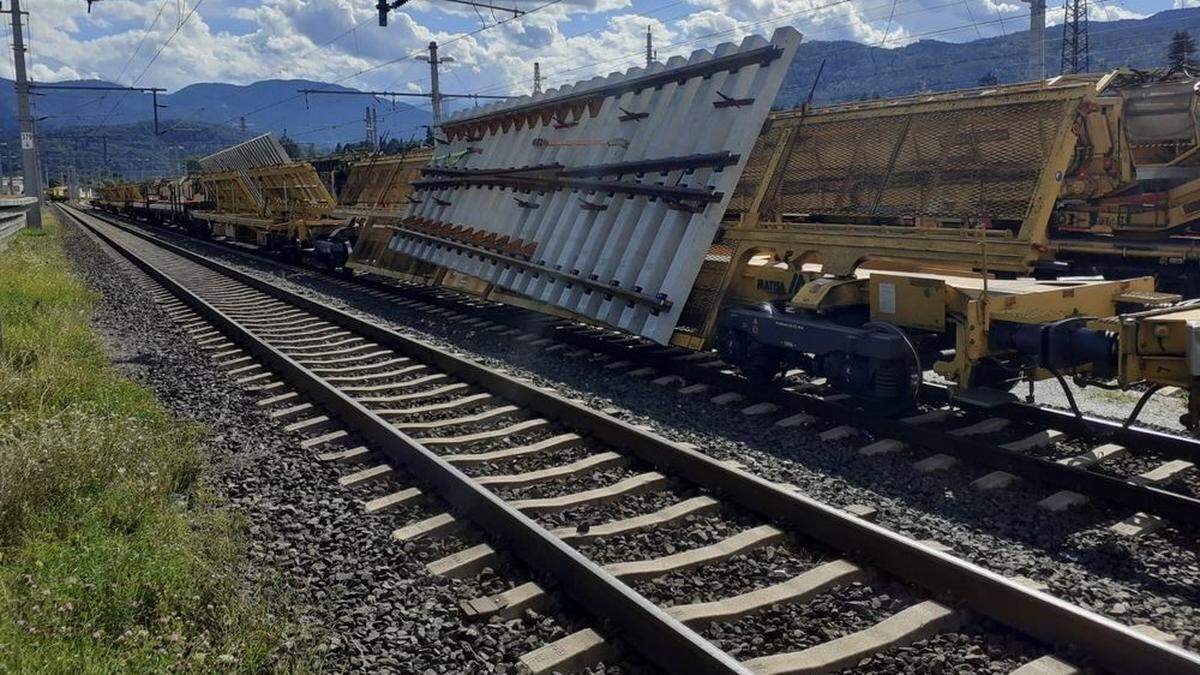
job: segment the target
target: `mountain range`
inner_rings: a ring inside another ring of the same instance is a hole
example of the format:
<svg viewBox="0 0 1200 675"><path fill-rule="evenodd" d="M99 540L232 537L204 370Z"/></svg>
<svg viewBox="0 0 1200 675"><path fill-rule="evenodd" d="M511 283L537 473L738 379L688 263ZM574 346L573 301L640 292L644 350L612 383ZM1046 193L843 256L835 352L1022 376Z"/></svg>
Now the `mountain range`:
<svg viewBox="0 0 1200 675"><path fill-rule="evenodd" d="M955 43L925 39L891 50L848 41L803 41L775 104L786 108L805 101L823 61L825 65L812 96L815 104L826 104L864 98L897 96L926 90L937 91L976 86L986 77L1002 83L1036 79L1029 62L1028 31L1024 19L1006 21L1011 30L1004 35ZM1089 72L1104 72L1120 67L1146 69L1166 66L1168 44L1174 32L1184 30L1200 40L1200 7L1159 12L1146 18L1090 23ZM1048 76L1060 73L1062 26L1050 26L1044 33L1043 73Z"/></svg>
<svg viewBox="0 0 1200 675"><path fill-rule="evenodd" d="M301 95L298 89L318 89L353 92L358 90L311 80L262 80L248 85L216 83L197 83L158 97L160 127L162 131L185 129L202 124L223 125L254 136L269 131L281 136L284 132L298 142L322 146L363 139L365 110L373 99L359 95ZM142 93L93 91L81 88L92 86L117 86L110 82L86 80L54 83L53 87L73 87L78 91L55 89L35 90L34 115L40 118L39 128L48 131L70 128L91 129L98 126L116 126L152 120L154 112L152 95ZM396 138L422 137L421 125L430 123L431 113L402 102L377 105L380 134ZM15 112L0 118L0 135L10 137L16 134L15 109L15 89L11 81L0 80L0 110Z"/></svg>
<svg viewBox="0 0 1200 675"><path fill-rule="evenodd" d="M149 94L88 91L41 90L34 100L41 133L57 149L45 158L49 173L55 176L59 163L88 158L103 162L113 171L133 176L177 166L180 157L195 157L267 130L322 149L365 138L364 110L373 101L368 96L299 94L301 88L357 91L315 80L266 80L247 85L197 83L158 97L161 136L153 137L149 122L154 112ZM846 41L805 41L802 45L777 98L776 107L791 107L805 100L812 89L815 104L975 86L984 80L1004 83L1032 79L1028 56L1028 33L1021 18L1000 25L1007 34L964 42L922 39L892 50ZM1090 70L1097 73L1118 67L1151 68L1165 65L1168 41L1176 30L1187 30L1200 39L1200 8L1162 11L1145 19L1090 23ZM400 101L376 103L381 137L404 139L425 135L421 126L430 123L431 113ZM0 81L0 141L16 138L15 94L11 81ZM1043 73L1059 73L1061 26L1046 29ZM100 125L109 139L107 153L94 151ZM76 87L112 84L97 81L59 82L56 86ZM139 161L137 151L152 149L156 159ZM0 156L6 166L14 159L12 148Z"/></svg>

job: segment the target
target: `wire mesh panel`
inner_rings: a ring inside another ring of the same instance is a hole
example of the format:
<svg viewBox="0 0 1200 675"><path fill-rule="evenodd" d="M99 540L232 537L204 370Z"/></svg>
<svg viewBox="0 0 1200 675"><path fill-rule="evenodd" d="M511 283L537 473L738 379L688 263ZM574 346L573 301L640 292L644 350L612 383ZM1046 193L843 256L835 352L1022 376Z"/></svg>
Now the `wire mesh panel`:
<svg viewBox="0 0 1200 675"><path fill-rule="evenodd" d="M268 133L215 153L198 160L204 171L197 178L219 212L244 214L267 218L279 222L297 219L311 220L327 217L335 202L310 162L292 161L280 144Z"/></svg>
<svg viewBox="0 0 1200 675"><path fill-rule="evenodd" d="M389 245L390 249L474 276L520 294L665 343L669 339L744 165L799 43L800 35L791 28L777 31L770 42L759 37L641 68L458 114L443 125L437 151L416 187L413 203Z"/></svg>
<svg viewBox="0 0 1200 675"><path fill-rule="evenodd" d="M820 114L809 117L795 135L777 201L783 212L870 217L925 216L943 218L985 217L1018 220L1024 217L1061 126L1072 123L1072 112L1079 101L1025 101L981 107L943 108L923 112L919 107L908 107L871 116Z"/></svg>
<svg viewBox="0 0 1200 675"><path fill-rule="evenodd" d="M858 120L839 121L831 120L827 123L805 123L793 137L787 163L780 167L784 172L777 204L783 212L810 213L845 213L866 214L874 211L888 175L891 159L903 143L907 124L904 118L885 118L872 121L869 130Z"/></svg>
<svg viewBox="0 0 1200 675"><path fill-rule="evenodd" d="M262 214L264 207L262 196L253 186L252 182L243 170L200 174L197 179L200 183L205 194L218 212L229 213Z"/></svg>
<svg viewBox="0 0 1200 675"><path fill-rule="evenodd" d="M714 244L704 257L703 264L689 295L677 326L678 330L693 334L701 334L705 327L706 322L716 304L720 302L719 295L726 272L732 262L733 248L722 244Z"/></svg>
<svg viewBox="0 0 1200 675"><path fill-rule="evenodd" d="M279 220L320 218L326 216L333 207L334 201L311 163L300 161L278 166L256 167L245 172L253 188L261 194L266 214L271 217Z"/></svg>
<svg viewBox="0 0 1200 675"><path fill-rule="evenodd" d="M785 129L768 123L769 128L762 133L754 145L737 184L725 214L727 220L746 214L750 210L761 183L769 178L767 174L771 159L785 136Z"/></svg>
<svg viewBox="0 0 1200 675"><path fill-rule="evenodd" d="M391 156L377 156L351 165L346 184L338 196L338 206L356 209L388 211L407 208L412 190L411 183L420 177L420 169L431 160L431 152L420 150L410 154Z"/></svg>
<svg viewBox="0 0 1200 675"><path fill-rule="evenodd" d="M1047 168L1063 155L1064 143L1074 143L1073 130L1085 102L1095 95L1095 82L1088 78L1061 79L1043 84L1031 83L845 104L829 108L773 114L768 130L759 139L735 197L738 208L748 208L761 191L760 219L777 222L781 216L808 216L819 222L878 223L903 224L903 220L928 218L946 221L981 218L1018 221L1026 218L1048 176ZM764 166L770 175L759 175L756 166ZM772 158L779 160L770 170Z"/></svg>

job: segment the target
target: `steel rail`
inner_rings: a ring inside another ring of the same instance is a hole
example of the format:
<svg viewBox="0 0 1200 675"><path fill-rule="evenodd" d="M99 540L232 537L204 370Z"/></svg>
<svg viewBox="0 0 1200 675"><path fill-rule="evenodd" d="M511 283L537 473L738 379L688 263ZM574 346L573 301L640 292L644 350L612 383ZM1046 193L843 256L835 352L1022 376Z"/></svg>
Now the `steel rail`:
<svg viewBox="0 0 1200 675"><path fill-rule="evenodd" d="M503 374L319 302L285 290L253 276L128 226L110 223L117 228L395 350L440 369L628 451L649 464L682 477L770 519L781 521L794 531L865 560L940 597L947 595L977 612L1049 644L1081 648L1096 665L1116 671L1200 672L1200 654L1160 642L1107 618L890 531L676 443ZM512 521L524 526L525 516L501 517L507 505L408 437L390 427L378 417L338 391L318 387L319 402L354 423L367 424L385 442L379 446L400 456L400 462L436 477L435 485L466 505L465 515L493 533ZM609 615L623 636L654 662L676 672L702 672L666 655L674 650L699 648L694 642L660 641L661 636L629 631L671 624L665 615L620 583L612 580L621 593L593 598L594 588L582 583L560 589L592 608L612 609L627 604L635 613ZM521 546L537 546L537 554L517 548L518 555L549 571L590 570L596 566L544 530L525 541L503 537ZM308 370L249 335L246 343L255 353L284 369L279 374L298 382L314 377ZM706 651L701 665L729 665ZM237 329L231 320L208 306L225 326ZM596 574L582 578L591 583L604 573L597 568ZM195 307L207 307L197 297Z"/></svg>
<svg viewBox="0 0 1200 675"><path fill-rule="evenodd" d="M906 424L897 420L803 394L780 389L765 397L762 388L741 377L672 361L644 345L608 350L619 357L700 383L739 393L751 398L770 400L789 410L806 412L821 418L855 426L881 438L893 438L909 445L936 451L1053 486L1190 524L1200 524L1200 499L1152 486L1139 484L987 443L920 426ZM1173 457L1194 458L1200 463L1200 450L1192 440L1148 430L1125 429L1125 433L1106 434L1131 444L1146 444ZM1013 408L1029 419L1034 419L1064 431L1096 433L1096 428L1079 422L1070 414L1038 408L1018 408ZM597 349L597 338L582 335L571 325L553 333L554 338L581 348ZM1105 432L1120 423L1094 419ZM1158 445L1158 440L1174 441Z"/></svg>
<svg viewBox="0 0 1200 675"><path fill-rule="evenodd" d="M599 351L693 381L740 393L750 398L770 400L791 411L800 411L861 428L877 436L892 437L912 445L924 447L1059 488L1079 492L1123 506L1193 524L1200 524L1200 499L1063 464L990 444L950 435L936 430L901 424L895 420L798 393L779 390L766 397L762 388L737 375L702 369L662 357L664 347L640 341L620 346L584 333L585 327L559 318L506 306L488 314L492 320L528 330L535 330L571 346ZM1128 447L1148 447L1163 455L1200 463L1200 440L1135 426L1124 428L1119 422L1088 416L1080 420L1070 413L1013 401L1002 408L1003 413L1013 419L1021 419L1102 442L1118 442ZM373 288L414 296L441 307L463 309L463 304L452 291L449 297L434 290L399 287L391 284L369 283L361 279L357 282ZM950 398L946 387L925 382L922 393L941 401ZM619 290L604 286L603 291L612 293Z"/></svg>
<svg viewBox="0 0 1200 675"><path fill-rule="evenodd" d="M1096 435L1129 447L1151 447L1157 453L1174 458L1184 459L1200 465L1200 440L1145 427L1131 426L1127 427L1121 422L1085 414L1078 418L1070 412L1014 401L1004 405L1002 410L1005 415L1015 418L1022 418L1069 433Z"/></svg>
<svg viewBox="0 0 1200 675"><path fill-rule="evenodd" d="M465 517L502 542L532 568L552 577L560 589L590 612L621 628L621 634L650 660L667 669L682 668L684 672L711 673L750 673L740 663L688 628L518 510L419 443L282 352L266 342L145 259L66 208L66 212L159 283L295 388L342 420L352 430L419 479L434 487L438 495ZM440 367L458 361L429 347L418 345L388 330L347 316L325 305L286 294L276 295L269 286L226 267L208 265L203 258L124 230L191 262L200 264L326 320L340 324L385 346L415 355ZM487 369L476 378L504 395L518 394L527 387Z"/></svg>
<svg viewBox="0 0 1200 675"><path fill-rule="evenodd" d="M1200 524L1200 500L1151 485L1142 485L986 443L900 423L895 420L798 393L779 390L766 397L762 388L736 375L698 368L662 357L664 347L640 341L620 346L584 333L585 327L556 317L506 306L488 314L489 319L540 333L572 346L599 351L696 382L743 394L752 399L770 400L789 410L806 413L852 425L881 437L891 437L911 445L924 447L1059 488L1084 493L1088 496L1186 523ZM1081 421L1070 413L1014 401L1002 407L1003 414L1095 440L1117 442L1129 447L1147 447L1162 455L1200 463L1200 440L1136 426L1123 427L1121 423L1085 415ZM455 292L448 295L432 290L400 287L390 284L372 283L359 279L358 283L377 289L404 294L444 308L464 309ZM950 399L946 387L925 382L922 393L938 400ZM620 289L602 287L603 292L618 294ZM956 401L960 406L971 407L966 402ZM561 272L540 270L552 275Z"/></svg>

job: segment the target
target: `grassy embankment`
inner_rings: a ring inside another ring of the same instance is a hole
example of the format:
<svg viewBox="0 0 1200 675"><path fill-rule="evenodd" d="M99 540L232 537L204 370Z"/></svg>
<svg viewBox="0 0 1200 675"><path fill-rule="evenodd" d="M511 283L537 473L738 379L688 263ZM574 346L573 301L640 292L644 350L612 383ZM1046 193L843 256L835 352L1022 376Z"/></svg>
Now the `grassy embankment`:
<svg viewBox="0 0 1200 675"><path fill-rule="evenodd" d="M279 659L283 628L260 593L246 590L237 575L241 524L204 488L201 428L171 419L146 389L119 376L89 324L95 298L72 274L60 246L58 225L47 211L45 233L21 232L0 255L0 672L227 670L289 669L297 665L294 655Z"/></svg>

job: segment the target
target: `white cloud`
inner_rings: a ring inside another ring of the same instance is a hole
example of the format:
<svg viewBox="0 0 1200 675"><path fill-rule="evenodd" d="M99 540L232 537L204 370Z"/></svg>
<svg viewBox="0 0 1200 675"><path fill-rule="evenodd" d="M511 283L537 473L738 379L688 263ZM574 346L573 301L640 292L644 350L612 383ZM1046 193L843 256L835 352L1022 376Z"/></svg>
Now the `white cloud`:
<svg viewBox="0 0 1200 675"><path fill-rule="evenodd" d="M427 91L428 67L410 57L422 53L431 39L442 45L442 54L456 60L443 68L444 89L467 93L522 94L531 90L533 62L538 60L548 88L642 65L646 26L651 25L660 60L742 38L750 32L768 35L778 26L795 25L810 40L852 40L894 48L926 36L949 41L1025 29L1026 5L1015 0L968 0L960 6L941 0L910 0L896 5L885 0L690 0L662 5L648 0L566 0L475 35L462 35L479 27L479 17L472 8L441 2L422 2L391 14L388 28L377 27L374 3L366 0L206 0L147 70L147 64L189 11L167 0L105 0L86 15L79 0L39 0L33 19L32 71L37 79L51 80L97 77L129 84L145 70L141 84L176 89L195 82L218 81L242 84L271 78L305 78L365 88ZM1090 3L1093 19L1131 18L1139 15L1122 7ZM547 0L491 0L531 11ZM0 58L0 75L11 77L11 62ZM485 22L504 17L503 12L482 12ZM1200 0L1175 0L1177 4L1198 5ZM995 20L1006 15L1013 18L1006 23Z"/></svg>
<svg viewBox="0 0 1200 675"><path fill-rule="evenodd" d="M1094 2L1088 4L1088 18L1092 21L1112 21L1130 19L1138 19L1145 18L1149 14L1133 11L1121 6L1110 4L1103 5Z"/></svg>
<svg viewBox="0 0 1200 675"><path fill-rule="evenodd" d="M35 81L54 82L52 81L84 79L84 75L80 73L70 66L64 65L57 67L52 67L41 63L33 65L29 70L29 76Z"/></svg>
<svg viewBox="0 0 1200 675"><path fill-rule="evenodd" d="M33 21L38 78L100 77L129 84L145 70L141 84L178 88L197 81L247 82L270 78L309 78L363 87L423 89L428 75L407 58L435 39L444 45L443 53L456 58L455 72L462 86L524 91L529 88L533 60L539 60L552 83L639 64L646 25L652 24L662 57L739 38L749 31L767 33L778 24L797 23L824 36L877 41L884 32L848 3L827 8L828 0L733 0L731 5L712 0L689 0L669 19L634 14L632 0L567 0L475 36L453 39L476 22L475 10L445 3L427 3L418 14L394 11L387 29L376 26L374 4L357 0L266 0L256 3L231 0L208 0L179 31L147 71L146 65L187 14L170 1L156 21L159 2L107 0L85 15L76 0L46 0ZM544 0L510 0L514 6L529 10L544 5ZM584 19L592 30L571 36L563 31ZM903 31L897 26L888 35L902 40ZM213 27L232 23L239 28L228 30ZM485 20L504 14L484 13Z"/></svg>

